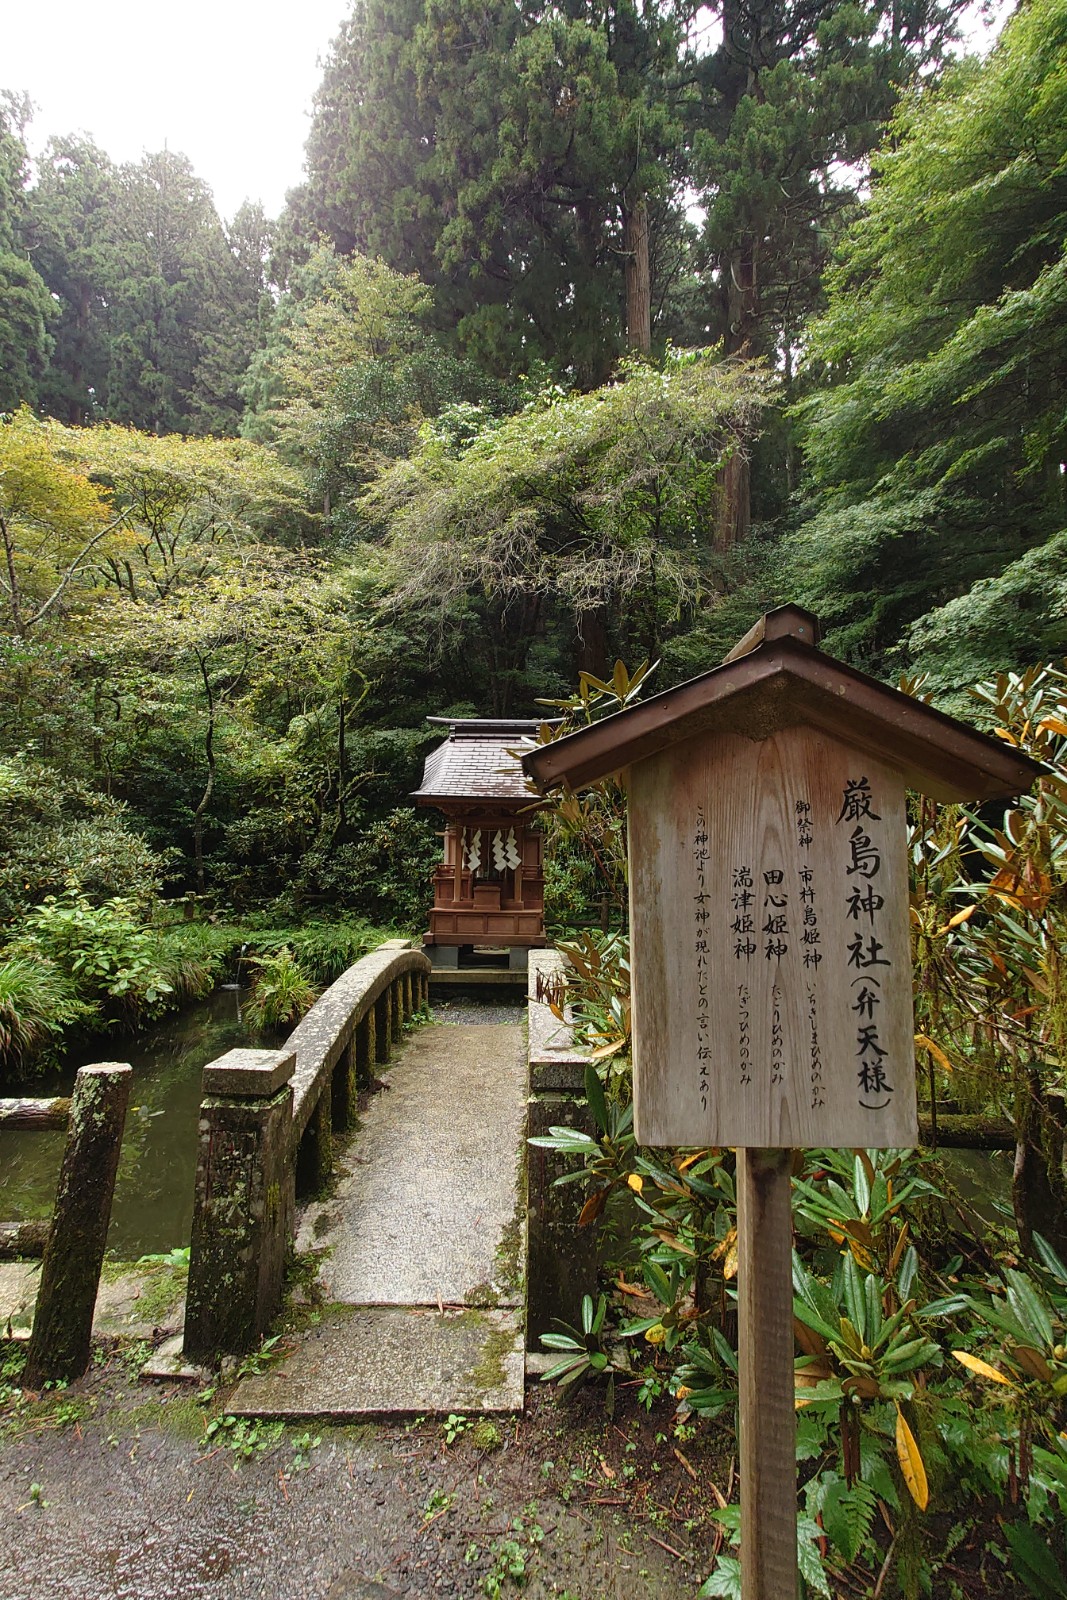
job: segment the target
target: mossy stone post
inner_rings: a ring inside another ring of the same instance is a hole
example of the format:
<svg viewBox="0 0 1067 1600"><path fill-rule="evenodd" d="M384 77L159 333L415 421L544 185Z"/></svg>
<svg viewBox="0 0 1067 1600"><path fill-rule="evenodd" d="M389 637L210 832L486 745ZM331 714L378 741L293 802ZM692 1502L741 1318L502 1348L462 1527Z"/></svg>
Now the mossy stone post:
<svg viewBox="0 0 1067 1600"><path fill-rule="evenodd" d="M409 972L404 974L401 980L402 992L403 1020L408 1023L412 1018L414 1009L413 1002L412 974Z"/></svg>
<svg viewBox="0 0 1067 1600"><path fill-rule="evenodd" d="M403 995L404 981L402 977L396 979L390 987L391 1003L391 1038L393 1043L398 1043L402 1037L404 1014L404 999Z"/></svg>
<svg viewBox="0 0 1067 1600"><path fill-rule="evenodd" d="M51 1229L45 1246L24 1382L33 1389L50 1380L69 1380L80 1376L88 1366L93 1315L105 1248L124 1123L133 1073L127 1064L107 1063L80 1068L76 1077Z"/></svg>
<svg viewBox="0 0 1067 1600"><path fill-rule="evenodd" d="M267 1329L280 1304L286 1257L292 1230L294 1181L291 1145L293 1052L235 1049L204 1069L184 1343L186 1356L207 1362L223 1353L240 1354L252 1348Z"/></svg>
<svg viewBox="0 0 1067 1600"><path fill-rule="evenodd" d="M372 1006L357 1024L354 1039L357 1084L359 1089L368 1089L373 1081L376 1055L375 1042L375 1013Z"/></svg>
<svg viewBox="0 0 1067 1600"><path fill-rule="evenodd" d="M374 1003L375 1025L375 1060L377 1064L384 1064L389 1061L392 1032L392 1023L391 1014L392 1002L390 989L388 985Z"/></svg>
<svg viewBox="0 0 1067 1600"><path fill-rule="evenodd" d="M331 1079L327 1077L304 1132L299 1148L296 1181L299 1194L321 1194L328 1184L333 1171L333 1124Z"/></svg>
<svg viewBox="0 0 1067 1600"><path fill-rule="evenodd" d="M554 1151L530 1143L527 1152L527 1348L537 1349L541 1333L556 1332L555 1322L580 1323L582 1295L595 1292L597 1265L596 1230L577 1226L584 1198L579 1184L556 1185L555 1180L569 1170L573 1162ZM562 972L562 960L554 950L531 952L529 991L529 1042L530 1094L527 1110L527 1135L530 1140L547 1135L553 1126L565 1126L595 1136L597 1131L586 1100L585 1074L589 1061L588 1052L575 1047L570 1027L554 1017L548 1005L537 999L537 973L552 975Z"/></svg>
<svg viewBox="0 0 1067 1600"><path fill-rule="evenodd" d="M355 1125L358 1090L356 1047L356 1039L354 1033L343 1049L332 1075L332 1117L334 1129L340 1132L349 1130Z"/></svg>

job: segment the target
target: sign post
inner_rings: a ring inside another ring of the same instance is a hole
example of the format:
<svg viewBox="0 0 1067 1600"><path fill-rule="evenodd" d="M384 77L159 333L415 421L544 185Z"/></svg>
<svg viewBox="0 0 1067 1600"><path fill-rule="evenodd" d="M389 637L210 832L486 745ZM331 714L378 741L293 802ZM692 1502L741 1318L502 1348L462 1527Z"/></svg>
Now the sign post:
<svg viewBox="0 0 1067 1600"><path fill-rule="evenodd" d="M764 617L718 669L524 756L524 767L541 789L581 786L621 771L628 790L635 1137L648 1146L737 1148L742 1588L746 1600L788 1600L797 1584L790 1180L794 1150L811 1146L897 1148L917 1144L905 801L908 786L946 801L1006 797L1028 787L1043 769L1020 753L826 656L818 647L818 622L800 607L786 606Z"/></svg>
<svg viewBox="0 0 1067 1600"><path fill-rule="evenodd" d="M743 1597L791 1600L797 1588L797 1537L790 1184L793 1152L789 1150L739 1148L737 1153L739 1448L742 1530L741 1556Z"/></svg>

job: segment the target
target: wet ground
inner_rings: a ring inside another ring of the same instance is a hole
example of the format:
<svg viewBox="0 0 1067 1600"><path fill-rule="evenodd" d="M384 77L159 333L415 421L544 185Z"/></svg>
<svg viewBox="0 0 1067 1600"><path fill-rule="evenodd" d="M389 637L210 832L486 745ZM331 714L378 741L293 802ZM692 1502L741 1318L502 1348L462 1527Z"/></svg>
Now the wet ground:
<svg viewBox="0 0 1067 1600"><path fill-rule="evenodd" d="M602 1600L693 1596L714 1564L714 1482L728 1494L732 1440L723 1431L676 1439L667 1409L649 1415L623 1390L614 1419L606 1417L602 1395L590 1393L563 1407L543 1387L530 1393L526 1415L348 1428L246 1424L243 1436L224 1424L206 1435L212 1418L225 1416L222 1394L197 1402L187 1388L138 1385L115 1360L61 1393L15 1410L9 1396L0 1448L0 1600L342 1600L391 1600L392 1596L518 1596Z"/></svg>

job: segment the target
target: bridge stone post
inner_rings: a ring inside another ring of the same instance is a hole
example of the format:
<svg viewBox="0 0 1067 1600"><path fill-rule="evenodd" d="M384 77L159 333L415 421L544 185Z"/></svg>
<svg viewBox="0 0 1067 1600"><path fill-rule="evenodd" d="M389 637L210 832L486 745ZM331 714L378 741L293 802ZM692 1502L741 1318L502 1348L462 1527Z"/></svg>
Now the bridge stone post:
<svg viewBox="0 0 1067 1600"><path fill-rule="evenodd" d="M527 1152L528 1233L527 1238L527 1348L537 1350L540 1334L555 1331L556 1319L580 1327L582 1295L595 1292L598 1254L594 1229L579 1230L578 1221L583 1201L580 1183L554 1187L554 1180L573 1167L572 1161L546 1149L529 1144ZM546 1135L553 1126L570 1127L595 1136L596 1130L585 1096L585 1071L590 1055L576 1047L569 1025L561 1024L537 994L538 975L557 978L563 971L562 959L553 949L530 952L529 1005L530 1094L527 1119L527 1138Z"/></svg>
<svg viewBox="0 0 1067 1600"><path fill-rule="evenodd" d="M295 1052L235 1049L204 1068L183 1351L193 1360L209 1361L222 1353L240 1354L251 1348L266 1331L280 1303L294 1207L291 1129Z"/></svg>
<svg viewBox="0 0 1067 1600"><path fill-rule="evenodd" d="M338 1131L348 1131L355 1125L359 1084L357 1058L356 1037L355 1032L343 1049L332 1076L332 1117L334 1129Z"/></svg>
<svg viewBox="0 0 1067 1600"><path fill-rule="evenodd" d="M333 1170L333 1081L328 1077L322 1088L300 1142L297 1154L296 1179L297 1192L303 1197L308 1194L321 1194L328 1184Z"/></svg>
<svg viewBox="0 0 1067 1600"><path fill-rule="evenodd" d="M374 1003L375 1027L375 1062L383 1065L389 1061L391 1050L392 1028L392 997L391 990L388 985Z"/></svg>
<svg viewBox="0 0 1067 1600"><path fill-rule="evenodd" d="M373 1081L376 1058L376 1024L375 1011L372 1006L357 1025L354 1041L356 1064L357 1084L360 1089L368 1089Z"/></svg>

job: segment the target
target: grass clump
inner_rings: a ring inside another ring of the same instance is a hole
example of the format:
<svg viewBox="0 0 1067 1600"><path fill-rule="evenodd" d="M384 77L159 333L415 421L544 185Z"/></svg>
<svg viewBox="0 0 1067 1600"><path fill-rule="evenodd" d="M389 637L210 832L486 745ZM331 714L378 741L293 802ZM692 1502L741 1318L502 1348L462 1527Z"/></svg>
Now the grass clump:
<svg viewBox="0 0 1067 1600"><path fill-rule="evenodd" d="M65 1030L85 1020L91 1009L78 997L71 979L48 959L32 959L27 955L11 955L0 961L0 1067L19 1073L35 1068L41 1069L46 1064L49 1048Z"/></svg>
<svg viewBox="0 0 1067 1600"><path fill-rule="evenodd" d="M350 918L342 921L312 920L300 925L277 927L265 933L250 932L247 940L258 958L278 954L284 947L290 951L312 984L324 988L362 957L388 937L389 933L359 918Z"/></svg>
<svg viewBox="0 0 1067 1600"><path fill-rule="evenodd" d="M274 953L253 958L251 963L256 973L251 993L244 1007L245 1019L254 1030L269 1030L293 1026L310 1009L317 997L317 991L299 960L288 945L284 945Z"/></svg>

